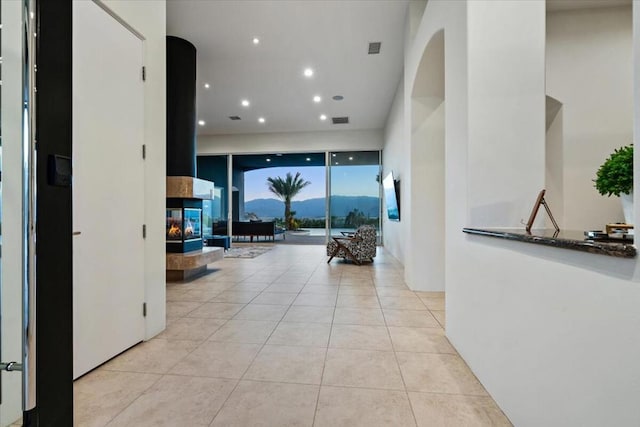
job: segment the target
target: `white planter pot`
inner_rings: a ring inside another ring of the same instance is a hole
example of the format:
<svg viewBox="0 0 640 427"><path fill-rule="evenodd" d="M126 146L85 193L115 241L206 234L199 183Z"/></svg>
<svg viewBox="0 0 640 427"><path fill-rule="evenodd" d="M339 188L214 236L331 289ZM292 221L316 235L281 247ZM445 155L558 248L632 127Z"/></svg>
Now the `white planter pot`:
<svg viewBox="0 0 640 427"><path fill-rule="evenodd" d="M633 224L634 219L633 218L633 193L629 194L620 194L620 198L622 205L625 221L626 224Z"/></svg>

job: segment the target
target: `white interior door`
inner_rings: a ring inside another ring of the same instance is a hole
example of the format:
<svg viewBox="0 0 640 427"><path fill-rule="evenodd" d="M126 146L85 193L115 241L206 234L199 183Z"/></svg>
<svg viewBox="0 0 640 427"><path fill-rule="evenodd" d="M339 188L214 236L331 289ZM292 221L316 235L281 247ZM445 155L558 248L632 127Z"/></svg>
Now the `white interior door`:
<svg viewBox="0 0 640 427"><path fill-rule="evenodd" d="M78 377L144 339L143 303L144 299L144 252L142 230L144 218L144 166L141 154L144 134L142 63L144 42L92 1L73 1L73 149L74 299L74 377Z"/></svg>

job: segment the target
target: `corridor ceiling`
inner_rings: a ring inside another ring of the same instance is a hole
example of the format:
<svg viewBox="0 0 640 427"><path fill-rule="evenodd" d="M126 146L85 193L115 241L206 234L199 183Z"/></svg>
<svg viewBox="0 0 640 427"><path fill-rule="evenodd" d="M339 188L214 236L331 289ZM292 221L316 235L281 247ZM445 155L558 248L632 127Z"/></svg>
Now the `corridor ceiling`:
<svg viewBox="0 0 640 427"><path fill-rule="evenodd" d="M402 75L404 42L408 0L167 0L167 34L187 39L197 47L197 118L201 123L197 130L199 135L307 131L373 129L383 129ZM547 11L630 5L631 0L547 0ZM371 42L381 42L379 54L367 54ZM348 124L332 124L332 117L348 117ZM303 71L309 67L314 74L307 78ZM333 100L334 95L344 97L339 101ZM241 120L230 120L230 116L238 116ZM314 96L320 96L320 102L314 102ZM249 102L248 106L242 106L243 99Z"/></svg>
<svg viewBox="0 0 640 427"><path fill-rule="evenodd" d="M228 1L168 0L167 5L167 34L183 38L194 44L197 50L197 119L205 122L197 128L198 135L276 132L373 129L383 128L402 75L405 25L408 2L404 0L366 0ZM370 42L381 42L379 54L368 54ZM332 124L332 117L349 117L349 124ZM314 71L309 78L303 74L308 67ZM229 116L239 116L242 120L231 120ZM343 100L335 101L333 96L342 96ZM241 105L243 100L250 101L248 106ZM314 96L320 96L320 102L314 102Z"/></svg>

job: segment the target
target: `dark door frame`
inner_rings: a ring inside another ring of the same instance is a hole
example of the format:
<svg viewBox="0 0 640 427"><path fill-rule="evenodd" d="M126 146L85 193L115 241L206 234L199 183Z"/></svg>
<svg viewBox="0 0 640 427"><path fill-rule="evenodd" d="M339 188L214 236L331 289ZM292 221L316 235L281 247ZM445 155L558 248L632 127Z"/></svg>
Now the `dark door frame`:
<svg viewBox="0 0 640 427"><path fill-rule="evenodd" d="M36 0L37 33L36 42L36 147L37 151L36 184L37 191L36 214L36 371L36 405L34 409L25 412L23 419L24 426L73 426L73 331L72 312L73 308L72 287L72 190L70 185L55 184L48 178L51 158L55 155L70 158L72 151L72 0Z"/></svg>

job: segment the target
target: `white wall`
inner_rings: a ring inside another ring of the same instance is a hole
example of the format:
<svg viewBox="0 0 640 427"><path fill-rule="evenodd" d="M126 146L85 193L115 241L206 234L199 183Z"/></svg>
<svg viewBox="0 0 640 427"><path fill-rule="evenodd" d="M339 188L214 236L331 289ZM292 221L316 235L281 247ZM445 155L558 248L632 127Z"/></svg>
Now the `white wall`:
<svg viewBox="0 0 640 427"><path fill-rule="evenodd" d="M632 9L627 7L585 9L553 12L547 14L547 94L563 103L564 213L564 227L575 229L603 229L604 224L624 220L621 205L618 197L601 196L594 187L593 182L598 168L615 148L630 144L632 140L633 107L632 94Z"/></svg>
<svg viewBox="0 0 640 427"><path fill-rule="evenodd" d="M407 225L410 214L407 207L410 200L408 196L410 187L410 175L404 166L410 162L408 144L404 134L404 84L400 81L392 106L384 133L385 147L382 153L383 178L387 176L389 172L393 172L394 178L400 181L400 221L389 221L386 212L383 212L383 244L386 250L395 256L404 265L406 256L405 247L409 238Z"/></svg>
<svg viewBox="0 0 640 427"><path fill-rule="evenodd" d="M443 102L425 118L421 117L420 124L412 133L411 165L413 186L410 192L412 203L411 207L412 225L411 232L413 236L426 236L423 238L413 238L409 240L411 248L409 258L411 268L407 277L412 289L423 291L445 291L445 184L444 180L445 170L445 102ZM415 108L417 103L415 97L412 104Z"/></svg>
<svg viewBox="0 0 640 427"><path fill-rule="evenodd" d="M420 25L427 4L427 0L410 0L406 19L407 29L406 36L408 42L413 41Z"/></svg>
<svg viewBox="0 0 640 427"><path fill-rule="evenodd" d="M410 218L415 219L411 223L411 234L421 236L429 236L424 239L411 239L409 254L407 258L406 280L413 289L424 291L444 291L444 230L445 224L444 211L445 207L444 198L445 187L444 174L445 75L444 30L436 33L430 40L425 49L411 89L411 139L410 143L411 161Z"/></svg>
<svg viewBox="0 0 640 427"><path fill-rule="evenodd" d="M463 234L461 228L472 225L491 225L521 227L519 220L527 217L536 194L545 182L544 63L544 2L517 2L485 1L453 2L430 0L415 38L406 51L404 115L391 114L386 128L385 155L390 146L408 150L412 111L406 89L412 86L424 49L435 32L445 28L446 99L445 116L446 235L445 239L447 336L515 426L565 426L640 425L640 370L637 362L640 358L640 311L639 262L623 259ZM640 102L640 45L633 46L636 67L634 93L637 118ZM408 160L393 171L404 176L412 171ZM636 7L634 24L637 41L640 30L640 12ZM395 127L403 125L403 142L398 142ZM406 159L412 153L397 153L391 160ZM640 132L640 120L636 118L635 131Z"/></svg>
<svg viewBox="0 0 640 427"><path fill-rule="evenodd" d="M383 244L386 250L407 266L412 262L408 255L411 251L409 244L411 224L412 199L410 193L412 187L411 178L411 127L406 114L411 114L411 110L406 110L406 103L410 102L413 83L413 77L407 81L407 69L405 60L405 68L402 79L397 89L384 130L384 148L382 154L383 177L393 170L395 179L400 180L400 222L389 221L383 212ZM417 0L411 0L405 20L405 55L406 57L418 34L428 2ZM408 89L404 82L411 81ZM405 269L405 274L409 269Z"/></svg>
<svg viewBox="0 0 640 427"><path fill-rule="evenodd" d="M420 192L416 191L424 182L413 182L419 171L412 170L412 135L414 128L412 121L414 104L412 97L418 73L428 43L437 32L444 29L445 49L444 55L447 72L444 91L437 87L430 97L439 100L432 102L425 102L424 96L422 104L428 112L427 116L439 106L445 93L447 100L444 128L448 139L455 141L466 140L466 2L429 1L424 11L420 8L408 8L403 84L399 88L385 128L385 145L383 151L383 165L386 174L391 169L401 180L401 222L396 224L385 222L384 246L405 265L405 280L413 289L425 289L425 282L417 282L414 278L418 277L418 262L428 256L425 250L412 243L415 235L413 227L421 221L420 217L415 218L414 203L428 203L428 199L412 200ZM445 180L452 193L445 193L445 198L466 195L466 181L462 175L453 180L448 175L449 171L445 169ZM445 157L462 159L466 160L466 147L449 143L445 148ZM445 203L445 217L448 219L466 215L466 211L446 211L449 204ZM418 16L422 21L414 36L410 25ZM425 79L424 86L429 87L429 79ZM418 90L417 94L424 95L424 91ZM438 283L440 290L444 284Z"/></svg>
<svg viewBox="0 0 640 427"><path fill-rule="evenodd" d="M545 187L545 163L544 150L545 128L544 61L545 49L544 26L544 2L477 1L469 3L468 23L469 39L468 53L469 115L468 164L469 182L469 212L468 225L473 226L510 227L521 228L521 220L526 220L539 191Z"/></svg>
<svg viewBox="0 0 640 427"><path fill-rule="evenodd" d="M354 130L348 131L300 132L278 133L248 134L220 135L199 135L197 139L198 143L197 150L198 155L215 154L245 154L303 152L313 152L357 150L381 150L384 143L382 130Z"/></svg>
<svg viewBox="0 0 640 427"><path fill-rule="evenodd" d="M21 361L22 357L22 231L22 107L22 2L2 1L1 5L2 9L2 78L4 82L0 109L2 128L2 223L1 292L1 337L2 361ZM22 372L2 372L2 402L0 412L0 426L6 426L21 418L22 410Z"/></svg>
<svg viewBox="0 0 640 427"><path fill-rule="evenodd" d="M145 290L147 306L146 328L145 337L149 339L164 330L166 305L165 288L165 242L164 229L166 198L165 180L166 174L166 52L165 44L166 38L166 5L164 0L135 1L105 0L102 2L117 15L144 36L144 62L147 70L145 86L145 109L144 113L146 154L145 171L145 222L147 226L147 237L145 241Z"/></svg>
<svg viewBox="0 0 640 427"><path fill-rule="evenodd" d="M447 282L447 335L481 381L516 426L634 426L640 424L640 411L637 404L640 398L638 361L640 357L640 346L636 338L640 329L640 315L637 309L640 299L640 288L633 276L637 262L519 243L470 237L457 246L462 253L450 263L451 282Z"/></svg>

